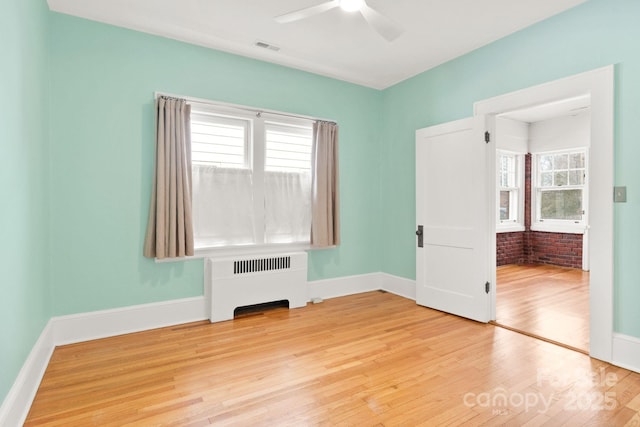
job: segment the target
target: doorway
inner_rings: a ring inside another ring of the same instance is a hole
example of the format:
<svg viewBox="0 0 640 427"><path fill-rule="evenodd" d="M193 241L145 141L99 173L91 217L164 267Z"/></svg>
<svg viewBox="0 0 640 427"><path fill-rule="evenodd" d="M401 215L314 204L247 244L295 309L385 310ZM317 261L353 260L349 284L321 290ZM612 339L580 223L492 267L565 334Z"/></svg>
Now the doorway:
<svg viewBox="0 0 640 427"><path fill-rule="evenodd" d="M590 275L589 300L590 321L589 332L589 353L592 357L607 361L612 361L613 323L613 201L611 195L613 187L613 140L614 106L614 66L608 66L603 68L478 102L474 106L474 114L496 116L500 114L524 109L537 105L547 104L560 100L589 95L591 100L591 141L589 166L591 171L589 207L588 256ZM496 266L495 225L492 230L492 240L489 252L491 266ZM491 294L491 319L496 321L496 292ZM496 283L497 274L494 267L491 279L492 283ZM495 211L495 198L491 208ZM495 133L495 123L490 131Z"/></svg>
<svg viewBox="0 0 640 427"><path fill-rule="evenodd" d="M590 109L590 95L584 95L500 114L495 117L496 161L496 244L497 248L496 301L496 324L529 335L586 353L589 349L589 276L588 269L589 187Z"/></svg>

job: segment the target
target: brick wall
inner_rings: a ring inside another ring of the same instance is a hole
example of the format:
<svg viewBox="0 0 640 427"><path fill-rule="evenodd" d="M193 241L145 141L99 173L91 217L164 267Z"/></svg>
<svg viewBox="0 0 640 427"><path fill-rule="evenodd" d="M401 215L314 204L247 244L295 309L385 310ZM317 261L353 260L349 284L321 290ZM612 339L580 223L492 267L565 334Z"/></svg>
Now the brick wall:
<svg viewBox="0 0 640 427"><path fill-rule="evenodd" d="M497 265L520 264L526 263L526 258L524 252L524 232L513 232L509 233L497 233L496 239L497 253Z"/></svg>
<svg viewBox="0 0 640 427"><path fill-rule="evenodd" d="M547 264L575 268L582 268L582 257L583 235L576 234L541 232L528 230L523 232L497 233L496 238L497 255L496 253L497 266L512 264Z"/></svg>
<svg viewBox="0 0 640 427"><path fill-rule="evenodd" d="M548 264L576 268L582 268L582 253L583 235L575 234L540 232L530 230L531 220L531 154L526 154L525 159L525 232L497 233L496 240L497 254L496 258L498 266L510 264Z"/></svg>
<svg viewBox="0 0 640 427"><path fill-rule="evenodd" d="M528 263L533 264L549 264L567 267L578 268L582 268L582 257L583 235L577 234L556 233L529 231L529 240L530 252L528 258Z"/></svg>

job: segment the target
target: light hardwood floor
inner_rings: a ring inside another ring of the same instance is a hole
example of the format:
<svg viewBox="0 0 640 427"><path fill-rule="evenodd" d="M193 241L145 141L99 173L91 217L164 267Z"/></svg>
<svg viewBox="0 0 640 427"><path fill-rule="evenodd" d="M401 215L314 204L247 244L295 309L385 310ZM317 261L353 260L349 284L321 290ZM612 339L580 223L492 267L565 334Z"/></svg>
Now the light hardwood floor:
<svg viewBox="0 0 640 427"><path fill-rule="evenodd" d="M498 267L497 272L496 323L547 339L561 343L588 353L589 345L589 273L576 269L544 265L508 265Z"/></svg>
<svg viewBox="0 0 640 427"><path fill-rule="evenodd" d="M200 322L56 348L25 425L30 426L115 426L134 425L201 426L210 424L239 426L322 425L364 426L511 425L586 425L633 426L640 422L640 375L587 357L588 356L488 324L482 324L421 307L409 300L388 293L373 292L329 300L295 310L279 309L216 324Z"/></svg>

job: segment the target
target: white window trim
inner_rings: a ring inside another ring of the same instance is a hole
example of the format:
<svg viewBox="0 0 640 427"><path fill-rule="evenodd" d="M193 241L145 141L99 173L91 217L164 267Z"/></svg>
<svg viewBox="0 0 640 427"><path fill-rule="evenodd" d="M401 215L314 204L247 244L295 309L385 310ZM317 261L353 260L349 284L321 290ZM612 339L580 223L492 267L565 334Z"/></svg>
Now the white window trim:
<svg viewBox="0 0 640 427"><path fill-rule="evenodd" d="M498 224L496 226L496 232L499 233L520 232L525 231L525 226L518 223L510 222L512 223L506 223L502 222L504 223Z"/></svg>
<svg viewBox="0 0 640 427"><path fill-rule="evenodd" d="M589 181L590 175L589 164L589 151L588 147L580 147L580 148L557 150L532 153L531 190L531 231L562 233L571 234L585 234L589 223ZM570 189L581 188L583 191L583 208L585 212L581 221L569 220L550 220L538 221L539 215L538 209L540 202L538 188L539 177L538 158L541 155L552 154L575 153L585 151L585 180L583 186L563 186L562 189Z"/></svg>
<svg viewBox="0 0 640 427"><path fill-rule="evenodd" d="M164 96L185 99L192 104L198 104L198 110L205 110L218 115L222 112L232 116L256 117L259 113L269 122L283 122L300 125L313 121L335 122L336 119L309 116L298 114L294 114L277 110L262 109L243 105L210 100L165 92L154 92L154 99ZM202 259L212 257L225 257L254 255L270 253L332 249L336 246L330 246L323 248L312 248L310 241L305 242L260 244L210 247L203 247L195 248L193 256L171 258L155 259L155 263L178 262Z"/></svg>
<svg viewBox="0 0 640 427"><path fill-rule="evenodd" d="M218 247L211 247L195 248L194 255L180 258L165 258L161 259L155 258L156 263L174 262L205 259L206 258L222 258L248 256L267 254L273 254L285 252L309 251L313 249L309 242L300 242L296 243L278 243L259 245L242 245Z"/></svg>
<svg viewBox="0 0 640 427"><path fill-rule="evenodd" d="M518 190L517 211L517 216L516 220L504 221L500 219L500 211L499 207L500 201L500 192L502 188L500 185L500 179L499 175L496 175L496 233L520 232L525 231L524 220L524 195L525 191L524 184L524 154L522 153L506 150L500 150L496 150L496 158L503 154L515 156L516 162L516 187L508 188Z"/></svg>
<svg viewBox="0 0 640 427"><path fill-rule="evenodd" d="M298 242L294 243L276 243L266 244L244 245L217 247L208 247L195 249L194 258L225 257L255 255L269 253L274 253L304 251L311 249L310 242Z"/></svg>
<svg viewBox="0 0 640 427"><path fill-rule="evenodd" d="M585 234L587 226L583 224L554 223L545 221L546 222L532 224L531 229L532 231L547 232L555 233L574 234Z"/></svg>

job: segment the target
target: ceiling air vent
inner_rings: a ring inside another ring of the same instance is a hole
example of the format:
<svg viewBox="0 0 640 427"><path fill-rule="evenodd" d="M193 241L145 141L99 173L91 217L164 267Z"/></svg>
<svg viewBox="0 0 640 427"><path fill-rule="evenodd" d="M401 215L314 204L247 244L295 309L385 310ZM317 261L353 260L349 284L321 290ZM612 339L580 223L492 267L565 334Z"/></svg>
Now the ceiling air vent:
<svg viewBox="0 0 640 427"><path fill-rule="evenodd" d="M255 44L255 46L266 49L278 52L281 49L277 46L275 46L265 42L259 41L258 40Z"/></svg>

